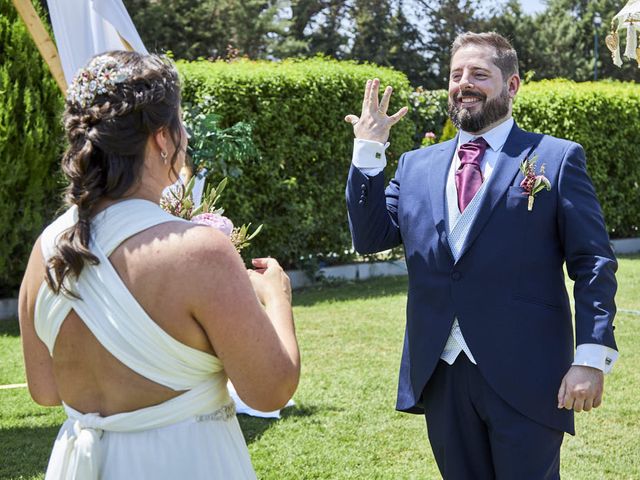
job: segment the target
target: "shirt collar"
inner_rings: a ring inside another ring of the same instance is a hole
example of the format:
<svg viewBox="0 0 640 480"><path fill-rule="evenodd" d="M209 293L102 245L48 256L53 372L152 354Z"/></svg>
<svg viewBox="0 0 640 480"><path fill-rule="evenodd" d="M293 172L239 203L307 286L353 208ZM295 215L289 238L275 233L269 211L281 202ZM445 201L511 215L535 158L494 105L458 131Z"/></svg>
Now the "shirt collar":
<svg viewBox="0 0 640 480"><path fill-rule="evenodd" d="M509 116L509 118L487 132L481 135L487 142L490 147L493 151L498 151L503 147L514 124L513 118ZM472 141L479 136L462 130L460 130L459 133L458 147L463 144Z"/></svg>

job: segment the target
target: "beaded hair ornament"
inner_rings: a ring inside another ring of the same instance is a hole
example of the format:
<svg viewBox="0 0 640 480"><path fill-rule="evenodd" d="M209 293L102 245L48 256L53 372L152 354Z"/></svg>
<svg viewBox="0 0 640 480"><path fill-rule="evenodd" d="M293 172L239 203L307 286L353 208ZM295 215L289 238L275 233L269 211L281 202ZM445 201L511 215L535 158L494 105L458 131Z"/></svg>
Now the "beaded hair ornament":
<svg viewBox="0 0 640 480"><path fill-rule="evenodd" d="M69 87L67 93L67 102L78 104L84 108L92 104L97 96L114 91L117 85L124 82L134 71L128 67L123 67L110 57L96 57L88 66L79 70Z"/></svg>

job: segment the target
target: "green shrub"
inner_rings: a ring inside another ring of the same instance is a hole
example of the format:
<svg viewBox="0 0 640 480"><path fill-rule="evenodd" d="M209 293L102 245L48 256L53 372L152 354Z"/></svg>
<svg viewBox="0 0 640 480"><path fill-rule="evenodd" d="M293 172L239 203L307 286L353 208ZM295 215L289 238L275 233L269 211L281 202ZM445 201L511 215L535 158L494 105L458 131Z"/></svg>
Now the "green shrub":
<svg viewBox="0 0 640 480"><path fill-rule="evenodd" d="M243 173L236 178L231 178L222 202L228 215L237 223L264 223L263 231L252 243L246 255L270 255L279 259L288 267L304 265L302 257L314 259L317 254L333 254L336 260L347 258L352 244L347 226L344 190L352 152L353 138L352 128L342 120L347 113L360 114L365 81L369 78L379 77L383 85L393 85L395 92L390 109L393 113L408 102L410 87L405 75L385 68L317 58L303 61L265 62L239 61L230 63L201 61L178 64L184 79L184 101L194 103L206 103L221 119L221 127L228 127L240 121L252 123L254 141L258 147L261 159L250 158L235 166ZM396 162L401 153L412 148L415 127L411 119L405 119L393 129L388 154L391 163Z"/></svg>
<svg viewBox="0 0 640 480"><path fill-rule="evenodd" d="M640 223L640 144L639 140L640 116L640 85L618 82L578 83L562 80L536 82L526 85L518 96L514 108L514 117L522 128L571 140L580 143L586 151L587 167L602 206L611 238L636 237Z"/></svg>
<svg viewBox="0 0 640 480"><path fill-rule="evenodd" d="M62 147L62 130L60 119L62 96L54 80L10 1L0 0L0 224L0 298L15 296L33 243L46 223L50 220L59 205L58 163Z"/></svg>
<svg viewBox="0 0 640 480"><path fill-rule="evenodd" d="M415 91L410 94L410 108L409 115L416 125L416 130L414 138L416 148L420 146L426 133L433 132L439 140L443 134L443 128L447 119L447 90L426 90L419 86Z"/></svg>

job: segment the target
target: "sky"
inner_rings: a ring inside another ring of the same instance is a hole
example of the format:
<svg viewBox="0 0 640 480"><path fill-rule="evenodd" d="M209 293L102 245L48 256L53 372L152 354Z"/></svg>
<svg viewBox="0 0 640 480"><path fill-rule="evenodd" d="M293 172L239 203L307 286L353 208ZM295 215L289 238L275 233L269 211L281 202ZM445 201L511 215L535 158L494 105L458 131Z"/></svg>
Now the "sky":
<svg viewBox="0 0 640 480"><path fill-rule="evenodd" d="M542 0L520 0L524 12L530 14L534 13L538 13L544 10L545 6Z"/></svg>

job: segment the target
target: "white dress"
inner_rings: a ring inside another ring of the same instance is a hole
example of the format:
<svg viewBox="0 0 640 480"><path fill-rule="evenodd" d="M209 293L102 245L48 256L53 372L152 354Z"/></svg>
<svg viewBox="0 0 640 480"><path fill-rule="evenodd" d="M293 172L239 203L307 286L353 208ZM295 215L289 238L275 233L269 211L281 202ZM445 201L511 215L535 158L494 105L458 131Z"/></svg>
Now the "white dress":
<svg viewBox="0 0 640 480"><path fill-rule="evenodd" d="M72 308L103 346L120 361L140 375L174 390L186 392L159 405L104 417L94 413L81 413L64 404L68 418L62 426L55 442L44 480L199 479L256 479L246 445L236 417L234 405L227 390L227 378L220 360L214 356L182 344L165 332L150 318L125 286L108 258L117 246L133 235L156 225L178 219L163 211L154 203L142 200L126 200L113 205L96 216L92 223L92 251L100 261L99 265L86 265L78 279L72 280L69 285L82 299L53 294L45 282L39 290L35 310L35 329L52 354L57 335L64 320ZM54 253L57 236L74 223L78 212L72 207L45 230L41 238L43 255L47 260Z"/></svg>

